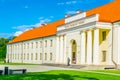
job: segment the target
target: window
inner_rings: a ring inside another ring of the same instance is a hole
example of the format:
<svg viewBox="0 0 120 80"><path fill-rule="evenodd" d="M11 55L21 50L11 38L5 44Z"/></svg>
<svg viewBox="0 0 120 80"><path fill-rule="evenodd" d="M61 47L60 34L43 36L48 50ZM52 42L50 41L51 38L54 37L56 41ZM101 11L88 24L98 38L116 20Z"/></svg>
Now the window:
<svg viewBox="0 0 120 80"><path fill-rule="evenodd" d="M33 43L31 43L31 46L33 50Z"/></svg>
<svg viewBox="0 0 120 80"><path fill-rule="evenodd" d="M31 53L31 60L33 60L33 53Z"/></svg>
<svg viewBox="0 0 120 80"><path fill-rule="evenodd" d="M27 55L27 60L29 60L29 52Z"/></svg>
<svg viewBox="0 0 120 80"><path fill-rule="evenodd" d="M24 44L24 50L25 48L25 42Z"/></svg>
<svg viewBox="0 0 120 80"><path fill-rule="evenodd" d="M38 42L36 42L36 48L38 48Z"/></svg>
<svg viewBox="0 0 120 80"><path fill-rule="evenodd" d="M13 55L13 60L14 58L14 53Z"/></svg>
<svg viewBox="0 0 120 80"><path fill-rule="evenodd" d="M40 41L40 49L42 46L42 41Z"/></svg>
<svg viewBox="0 0 120 80"><path fill-rule="evenodd" d="M45 42L45 47L47 47L47 39Z"/></svg>
<svg viewBox="0 0 120 80"><path fill-rule="evenodd" d="M23 57L23 56L21 53L21 61Z"/></svg>
<svg viewBox="0 0 120 80"><path fill-rule="evenodd" d="M45 53L45 60L47 60L47 53Z"/></svg>
<svg viewBox="0 0 120 80"><path fill-rule="evenodd" d="M19 59L19 53L18 55L18 61Z"/></svg>
<svg viewBox="0 0 120 80"><path fill-rule="evenodd" d="M52 47L52 42L54 41L50 40L50 47Z"/></svg>
<svg viewBox="0 0 120 80"><path fill-rule="evenodd" d="M27 43L27 47L29 50L29 43Z"/></svg>
<svg viewBox="0 0 120 80"><path fill-rule="evenodd" d="M103 51L102 54L102 62L105 62L106 60L106 51Z"/></svg>
<svg viewBox="0 0 120 80"><path fill-rule="evenodd" d="M25 59L25 52L24 54L24 61Z"/></svg>
<svg viewBox="0 0 120 80"><path fill-rule="evenodd" d="M35 60L37 60L37 54L36 52Z"/></svg>
<svg viewBox="0 0 120 80"><path fill-rule="evenodd" d="M103 41L106 40L106 31L103 31L102 34L102 39Z"/></svg>
<svg viewBox="0 0 120 80"><path fill-rule="evenodd" d="M50 53L50 60L52 60L52 53Z"/></svg>
<svg viewBox="0 0 120 80"><path fill-rule="evenodd" d="M42 60L42 53L40 53L40 60Z"/></svg>

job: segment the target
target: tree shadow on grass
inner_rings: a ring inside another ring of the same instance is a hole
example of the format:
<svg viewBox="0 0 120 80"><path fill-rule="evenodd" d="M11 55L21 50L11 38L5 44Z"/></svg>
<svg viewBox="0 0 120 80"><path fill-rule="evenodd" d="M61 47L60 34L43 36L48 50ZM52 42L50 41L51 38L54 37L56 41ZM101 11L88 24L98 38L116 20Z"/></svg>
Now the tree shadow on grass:
<svg viewBox="0 0 120 80"><path fill-rule="evenodd" d="M40 74L34 73L36 74L30 74L20 75L16 75L6 76L6 79L5 77L1 79L0 80L85 80L83 79L88 80L99 80L99 79L91 77L86 77L75 75L61 74L53 74L39 73Z"/></svg>

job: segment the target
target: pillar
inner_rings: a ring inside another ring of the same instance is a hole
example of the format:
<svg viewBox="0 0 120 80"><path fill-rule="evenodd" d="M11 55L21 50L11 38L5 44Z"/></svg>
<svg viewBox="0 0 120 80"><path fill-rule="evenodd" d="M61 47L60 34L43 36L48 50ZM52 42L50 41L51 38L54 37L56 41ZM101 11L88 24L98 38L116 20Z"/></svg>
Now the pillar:
<svg viewBox="0 0 120 80"><path fill-rule="evenodd" d="M92 32L93 31L89 30L87 32L87 59L86 63L88 64L92 64Z"/></svg>
<svg viewBox="0 0 120 80"><path fill-rule="evenodd" d="M98 63L99 65L99 59L100 61L99 55L100 57L99 48L99 29L94 29L94 36L93 49L93 64L97 65Z"/></svg>
<svg viewBox="0 0 120 80"><path fill-rule="evenodd" d="M60 52L59 48L59 44L60 46L59 41L59 36L57 36L56 41L56 61L58 64L59 60L59 50Z"/></svg>
<svg viewBox="0 0 120 80"><path fill-rule="evenodd" d="M64 61L65 65L67 62L66 51L66 35L64 35L64 46L63 44L64 51L63 56L64 54L63 58L64 56Z"/></svg>
<svg viewBox="0 0 120 80"><path fill-rule="evenodd" d="M86 50L85 52L86 44L86 36L85 32L82 31L80 34L80 40L81 38L80 43L81 43L80 46L80 64L85 64L85 58Z"/></svg>
<svg viewBox="0 0 120 80"><path fill-rule="evenodd" d="M59 59L60 57L60 63L63 63L63 36L60 36L60 54Z"/></svg>

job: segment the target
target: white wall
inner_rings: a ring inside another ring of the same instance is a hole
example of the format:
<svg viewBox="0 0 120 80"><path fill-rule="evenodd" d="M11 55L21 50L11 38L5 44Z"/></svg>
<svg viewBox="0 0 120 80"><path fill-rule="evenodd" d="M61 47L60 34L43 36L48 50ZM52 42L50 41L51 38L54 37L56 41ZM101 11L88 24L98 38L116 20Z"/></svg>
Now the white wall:
<svg viewBox="0 0 120 80"><path fill-rule="evenodd" d="M56 43L55 43L56 41L55 36L50 36L48 37L47 37L36 39L26 41L14 43L12 44L8 44L7 47L8 45L7 50L7 56L9 53L9 60L10 62L19 63L32 63L36 64L47 63L54 63L55 61L55 57ZM45 60L45 55L43 54L47 53L47 60ZM52 60L50 60L50 53L52 53ZM42 54L42 60L40 60L40 54ZM47 41L47 45L45 48L45 41ZM33 54L33 59L31 60L32 55L31 57L31 55ZM38 44L37 48L36 46L36 41ZM52 46L50 46L51 42L52 39ZM40 46L41 44L41 40L42 42L42 46ZM36 58L36 53L37 55L37 61ZM32 42L33 44L33 49L32 46ZM12 50L11 48L12 45ZM29 47L28 45L29 43ZM29 55L29 59L28 57ZM7 57L6 59L8 59Z"/></svg>

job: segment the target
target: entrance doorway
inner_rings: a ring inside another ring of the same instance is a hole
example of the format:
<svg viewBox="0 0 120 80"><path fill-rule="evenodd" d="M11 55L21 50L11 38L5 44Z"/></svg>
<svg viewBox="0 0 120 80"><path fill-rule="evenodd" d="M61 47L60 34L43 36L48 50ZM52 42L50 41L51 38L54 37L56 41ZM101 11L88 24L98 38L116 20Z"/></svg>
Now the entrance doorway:
<svg viewBox="0 0 120 80"><path fill-rule="evenodd" d="M76 57L77 45L75 40L72 40L72 64L76 64Z"/></svg>

